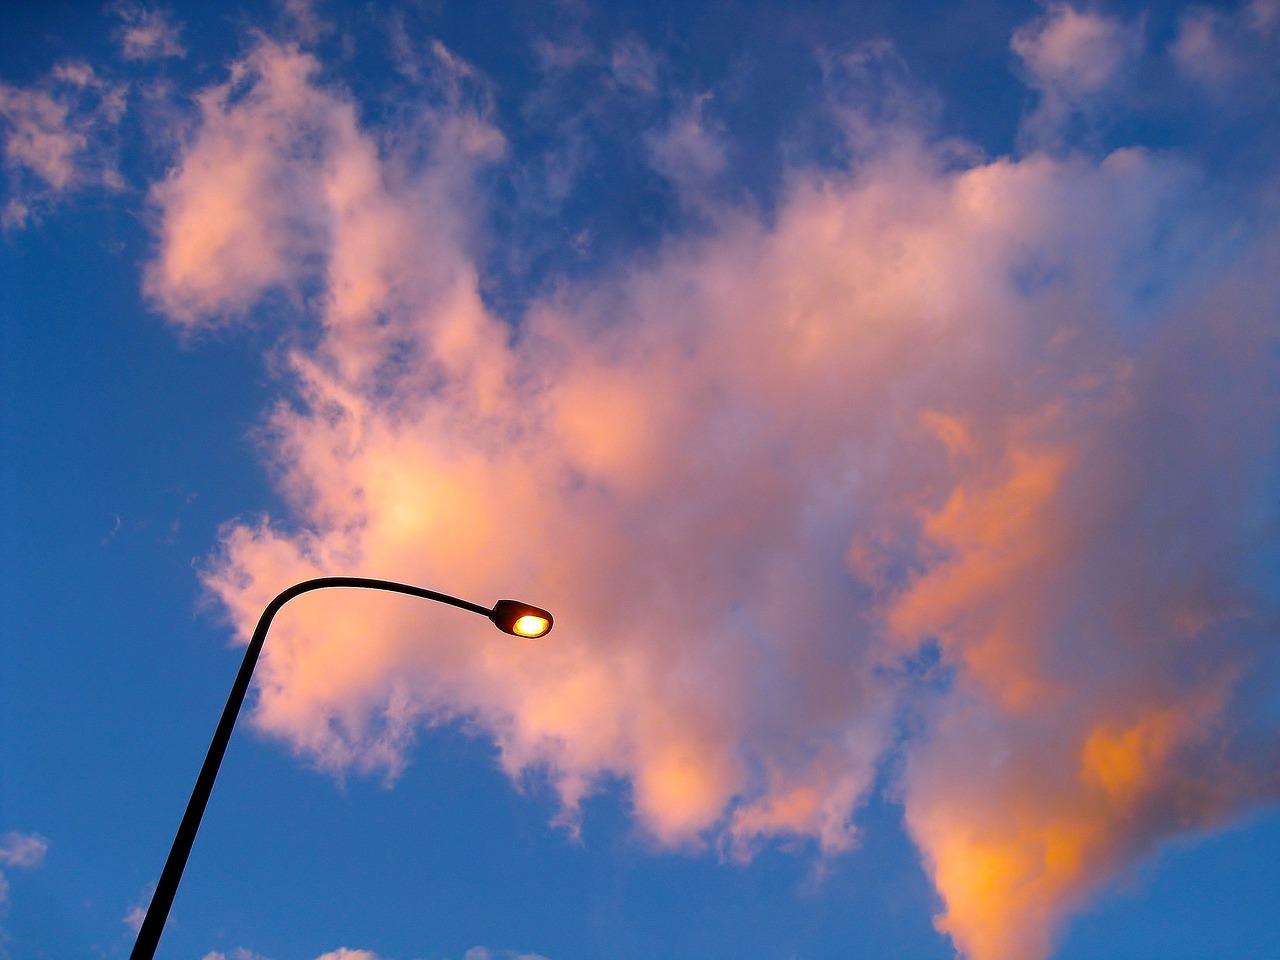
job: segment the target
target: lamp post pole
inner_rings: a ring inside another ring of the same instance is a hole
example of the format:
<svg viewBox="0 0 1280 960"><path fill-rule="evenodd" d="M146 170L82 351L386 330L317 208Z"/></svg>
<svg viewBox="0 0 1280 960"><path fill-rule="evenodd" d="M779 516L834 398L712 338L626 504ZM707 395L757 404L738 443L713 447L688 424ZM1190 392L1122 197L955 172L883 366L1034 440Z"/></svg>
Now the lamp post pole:
<svg viewBox="0 0 1280 960"><path fill-rule="evenodd" d="M517 636L536 638L549 632L553 622L551 614L539 608L513 600L500 600L492 608L409 584L369 578L334 576L303 581L284 590L267 605L258 622L248 646L165 864L136 939L130 960L152 960L155 952L222 760L272 620L283 605L301 594L320 589L339 587L373 589L403 594L455 606L491 619L499 629Z"/></svg>

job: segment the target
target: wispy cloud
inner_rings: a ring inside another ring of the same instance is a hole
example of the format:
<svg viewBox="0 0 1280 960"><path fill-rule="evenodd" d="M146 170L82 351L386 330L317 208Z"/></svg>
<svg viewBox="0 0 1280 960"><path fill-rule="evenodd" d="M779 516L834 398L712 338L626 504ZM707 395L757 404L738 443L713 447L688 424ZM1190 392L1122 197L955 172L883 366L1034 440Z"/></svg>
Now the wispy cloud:
<svg viewBox="0 0 1280 960"><path fill-rule="evenodd" d="M642 40L633 37L615 44L611 52L610 63L613 79L623 88L645 96L654 96L658 94L658 77L660 62L658 55Z"/></svg>
<svg viewBox="0 0 1280 960"><path fill-rule="evenodd" d="M20 226L61 193L91 185L119 190L123 185L109 137L126 109L125 86L100 79L88 64L69 61L54 68L46 79L25 88L0 83L0 131L3 135L3 154L9 189L0 220L4 227Z"/></svg>
<svg viewBox="0 0 1280 960"><path fill-rule="evenodd" d="M647 139L653 166L676 185L685 201L700 204L705 202L708 185L725 170L727 161L725 144L706 117L706 107L711 97L709 93L696 97L662 129L650 133Z"/></svg>
<svg viewBox="0 0 1280 960"><path fill-rule="evenodd" d="M27 870L39 867L43 862L48 850L48 842L43 836L33 833L29 834L11 831L0 837L0 867ZM0 869L0 912L6 911L9 901L10 885L4 871ZM7 932L0 927L0 956L4 955L4 948L8 938Z"/></svg>
<svg viewBox="0 0 1280 960"><path fill-rule="evenodd" d="M1081 10L1069 4L1054 3L1044 15L1014 32L1011 45L1026 71L1029 84L1040 94L1035 110L1025 119L1022 132L1025 141L1037 146L1064 144L1073 132L1068 125L1074 120L1093 121L1101 110L1115 110L1117 94L1144 50L1143 22L1127 23L1091 10Z"/></svg>
<svg viewBox="0 0 1280 960"><path fill-rule="evenodd" d="M122 923L136 933L140 930L144 921L148 907L155 893L155 883L149 885L145 892L133 903L129 905L121 919Z"/></svg>
<svg viewBox="0 0 1280 960"><path fill-rule="evenodd" d="M186 51L180 41L181 25L173 21L171 12L158 8L151 8L129 0L118 0L108 8L122 21L115 35L125 60L157 60L186 56Z"/></svg>
<svg viewBox="0 0 1280 960"><path fill-rule="evenodd" d="M463 960L548 960L539 954L521 952L512 950L491 950L482 946L476 946L466 951Z"/></svg>
<svg viewBox="0 0 1280 960"><path fill-rule="evenodd" d="M547 960L539 955L507 950L492 951L483 947L475 947L468 950L464 956L464 960ZM334 950L325 952L314 960L380 960L379 955L369 950L340 947ZM228 953L213 950L205 955L201 960L268 960L263 956L245 948L237 948Z"/></svg>
<svg viewBox="0 0 1280 960"><path fill-rule="evenodd" d="M1180 72L1213 95L1223 107L1234 110L1275 99L1279 77L1276 64L1280 56L1280 3L1275 0L1253 0L1228 10L1198 6L1185 10L1180 17L1177 35L1169 50Z"/></svg>
<svg viewBox="0 0 1280 960"><path fill-rule="evenodd" d="M858 112L856 163L838 170L796 165L771 216L710 201L701 228L590 281L562 282L516 319L495 315L482 296L483 170L503 160L505 140L483 109L456 96L395 131L362 126L347 92L321 80L316 59L287 44L258 40L225 83L201 94L199 126L171 175L153 189L161 242L145 281L152 300L188 332L243 318L267 295L292 297L301 329L284 357L296 391L272 411L261 439L292 516L230 525L205 577L244 634L277 589L311 575L353 571L419 582L485 600L522 595L557 612L554 638L521 646L460 618L423 635L424 610L389 597L311 595L283 612L264 655L254 723L328 769L400 770L420 723L465 715L494 736L508 771L545 770L571 822L581 800L608 776L629 781L636 818L660 843L749 853L771 837L800 837L833 855L857 844L855 815L886 755L901 751L905 818L945 906L938 925L974 960L1043 958L1061 921L1125 865L1168 836L1205 828L1277 795L1276 733L1257 708L1273 691L1276 585L1264 573L1275 527L1276 299L1274 217L1246 229L1188 160L1137 149L988 159L932 140L900 87L893 109ZM1140 43L1139 27L1057 5L1013 40L1042 100L1042 131L1112 91ZM900 743L903 712L919 718L923 735Z"/></svg>
<svg viewBox="0 0 1280 960"><path fill-rule="evenodd" d="M128 909L122 919L124 924L136 933L140 930L145 919L146 913L146 904L135 904Z"/></svg>
<svg viewBox="0 0 1280 960"><path fill-rule="evenodd" d="M0 838L0 865L29 869L39 866L43 861L48 849L47 840L38 834L26 834L10 831Z"/></svg>
<svg viewBox="0 0 1280 960"><path fill-rule="evenodd" d="M221 951L211 951L203 956L200 960L269 960L266 957L246 948L241 947L231 950L229 954ZM338 951L325 954L316 960L326 960L326 958L339 958L339 960L378 960L373 954L363 951L347 951L343 948Z"/></svg>

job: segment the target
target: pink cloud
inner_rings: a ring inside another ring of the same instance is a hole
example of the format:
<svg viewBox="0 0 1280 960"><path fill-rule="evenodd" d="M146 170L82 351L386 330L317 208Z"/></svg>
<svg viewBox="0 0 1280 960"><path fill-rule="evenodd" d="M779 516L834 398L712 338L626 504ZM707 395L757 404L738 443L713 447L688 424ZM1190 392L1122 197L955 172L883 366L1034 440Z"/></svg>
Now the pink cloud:
<svg viewBox="0 0 1280 960"><path fill-rule="evenodd" d="M711 94L704 94L694 98L688 108L674 118L665 128L651 133L646 139L652 166L677 187L686 203L700 204L708 184L724 172L727 162L725 145L703 115Z"/></svg>
<svg viewBox="0 0 1280 960"><path fill-rule="evenodd" d="M24 834L13 830L0 837L0 866L24 869L34 869L42 864L48 848L47 840L39 834ZM9 895L9 881L0 869L0 908L7 906ZM0 939L4 939L5 933L0 928Z"/></svg>
<svg viewBox="0 0 1280 960"><path fill-rule="evenodd" d="M354 106L346 96L311 84L318 65L311 55L263 40L234 70L230 82L203 92L199 99L200 124L178 167L153 188L153 200L162 212L159 250L146 275L145 288L160 308L188 329L237 318L269 291L280 290L297 297L309 281L322 283L325 319L354 338L346 346L356 353L385 350L370 340L363 349L354 342L363 338L387 340L395 331L374 332L378 317L419 294L412 286L452 282L451 272L465 269L453 244L462 223L421 223L396 202L403 200L418 208L431 208L436 193L456 195L463 187L444 158L433 170L435 177L391 187L386 181L402 176L393 163L384 163L377 143L358 129ZM503 149L500 135L474 115L452 115L440 122L446 133L439 150L466 156L495 156ZM411 289L394 288L392 275Z"/></svg>
<svg viewBox="0 0 1280 960"><path fill-rule="evenodd" d="M1180 73L1214 95L1221 105L1233 109L1268 101L1274 97L1275 81L1275 64L1280 46L1280 3L1275 0L1254 0L1223 11L1206 7L1193 7L1180 15L1178 33L1169 51Z"/></svg>
<svg viewBox="0 0 1280 960"><path fill-rule="evenodd" d="M1143 51L1143 27L1141 21L1131 24L1088 10L1082 11L1069 4L1055 2L1044 15L1018 29L1013 36L1011 45L1027 72L1029 84L1041 94L1037 109L1024 122L1023 137L1037 144L1055 144L1062 139L1064 125L1075 115L1089 115L1114 100L1131 68Z"/></svg>
<svg viewBox="0 0 1280 960"><path fill-rule="evenodd" d="M37 834L24 834L12 831L5 834L0 845L0 865L24 868L34 868L42 863L48 848L47 839Z"/></svg>
<svg viewBox="0 0 1280 960"><path fill-rule="evenodd" d="M3 135L3 163L9 178L9 196L0 217L3 226L20 226L56 196L77 188L97 186L115 190L123 187L113 152L104 138L119 122L126 108L125 87L100 79L86 63L70 62L56 66L44 80L25 88L0 83L0 131Z"/></svg>
<svg viewBox="0 0 1280 960"><path fill-rule="evenodd" d="M211 951L203 956L202 960L267 960L269 959L246 948L234 948L229 954L218 951ZM344 960L369 960L375 955L360 951L347 951L343 948L338 953L327 953L317 960L333 957L338 957Z"/></svg>
<svg viewBox="0 0 1280 960"><path fill-rule="evenodd" d="M831 855L856 845L855 814L893 742L897 710L924 713L927 732L907 746L901 787L907 822L945 905L938 925L973 960L1043 958L1061 921L1129 861L1177 831L1207 828L1278 790L1245 742L1249 670L1262 661L1270 595L1249 571L1264 543L1251 517L1269 516L1277 398L1265 343L1274 336L1273 236L1222 273L1214 244L1185 240L1169 219L1196 201L1196 172L1172 159L1130 149L1101 159L1032 157L956 164L901 130L847 173L796 171L770 223L736 209L708 207L711 228L591 283L563 283L512 326L486 307L471 229L485 201L474 173L501 157L502 139L479 112L454 104L408 132L364 129L345 94L319 84L310 56L263 41L225 84L202 95L200 125L171 177L154 189L161 244L147 277L149 295L186 330L244 314L272 289L295 296L316 323L286 357L297 392L271 412L262 439L290 518L231 524L205 578L243 635L278 589L314 574L355 572L416 582L483 601L518 595L555 611L557 630L545 643L516 643L469 616L383 595L310 594L283 611L264 652L254 723L322 767L398 773L421 725L459 716L495 738L508 771L545 770L572 822L580 801L607 777L627 780L638 822L663 845L716 845L742 857L772 837L804 837ZM902 663L935 643L951 686L924 692L899 681ZM1162 264L1168 250L1198 262L1181 276ZM1150 304L1153 281L1183 306Z"/></svg>
<svg viewBox="0 0 1280 960"><path fill-rule="evenodd" d="M181 26L173 22L169 13L161 9L148 8L128 0L119 0L108 8L123 21L116 34L123 57L127 60L152 60L186 56L180 40Z"/></svg>
<svg viewBox="0 0 1280 960"><path fill-rule="evenodd" d="M1044 17L1015 31L1011 46L1027 66L1037 86L1060 88L1068 96L1078 97L1099 93L1114 83L1140 41L1139 35L1116 20L1091 12L1082 12L1067 4L1054 4Z"/></svg>

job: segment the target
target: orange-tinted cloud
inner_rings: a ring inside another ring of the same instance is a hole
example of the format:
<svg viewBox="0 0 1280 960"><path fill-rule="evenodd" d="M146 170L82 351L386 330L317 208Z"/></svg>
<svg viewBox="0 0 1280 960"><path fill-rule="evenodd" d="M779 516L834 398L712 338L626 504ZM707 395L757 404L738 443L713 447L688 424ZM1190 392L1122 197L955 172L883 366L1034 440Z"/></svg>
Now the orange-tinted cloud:
<svg viewBox="0 0 1280 960"><path fill-rule="evenodd" d="M188 330L243 315L272 291L306 302L308 327L286 356L296 391L270 414L263 445L292 516L230 525L206 579L244 634L275 591L310 575L353 572L415 582L482 601L517 595L554 610L557 630L545 643L515 643L476 618L392 596L316 593L289 604L265 648L254 722L324 768L398 772L422 723L461 716L494 737L508 770L545 769L569 816L604 777L628 781L638 822L664 845L722 844L743 857L770 836L804 837L833 855L857 842L853 821L906 704L925 715L924 733L906 745L901 790L907 821L946 907L938 925L974 960L1043 958L1060 921L1128 860L1174 832L1205 827L1277 791L1246 742L1250 672L1262 669L1272 588L1253 572L1274 516L1274 286L1264 241L1228 260L1171 214L1196 202L1196 172L1176 160L1132 149L1096 159L1039 155L955 164L911 130L894 131L851 172L796 171L772 219L705 204L709 227L590 283L565 281L512 324L486 306L472 228L484 198L475 173L502 158L503 140L481 111L455 99L395 138L361 126L346 94L321 84L310 55L264 41L201 104L200 125L173 174L154 190L162 241L146 282L153 300ZM935 644L951 682L923 690L902 682L902 662Z"/></svg>
<svg viewBox="0 0 1280 960"><path fill-rule="evenodd" d="M1273 491L1274 473L1257 458L1273 457L1276 394L1268 365L1249 358L1276 337L1256 259L1165 319L1165 327L1103 377L1062 393L1032 419L1014 419L997 442L998 460L961 448L951 492L923 514L923 532L938 554L889 605L889 624L903 642L933 636L958 672L954 693L938 707L928 736L909 753L903 786L908 827L920 845L947 908L938 923L965 955L996 960L1045 957L1064 918L1131 861L1171 834L1214 827L1242 807L1277 796L1274 730L1256 729L1259 687L1275 691L1265 573L1249 568L1271 536L1252 526Z"/></svg>

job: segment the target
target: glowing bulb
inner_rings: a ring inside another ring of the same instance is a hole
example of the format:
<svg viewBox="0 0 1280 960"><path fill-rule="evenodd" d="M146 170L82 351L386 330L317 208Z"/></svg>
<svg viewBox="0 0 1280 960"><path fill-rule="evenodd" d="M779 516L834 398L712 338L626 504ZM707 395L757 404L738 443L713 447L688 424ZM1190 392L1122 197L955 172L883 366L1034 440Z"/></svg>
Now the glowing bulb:
<svg viewBox="0 0 1280 960"><path fill-rule="evenodd" d="M524 637L534 638L539 637L548 631L550 625L546 619L540 616L526 615L518 618L512 626L514 633Z"/></svg>
<svg viewBox="0 0 1280 960"><path fill-rule="evenodd" d="M489 616L498 628L507 633L526 638L539 638L549 633L554 625L551 613L544 609L514 600L498 600Z"/></svg>

